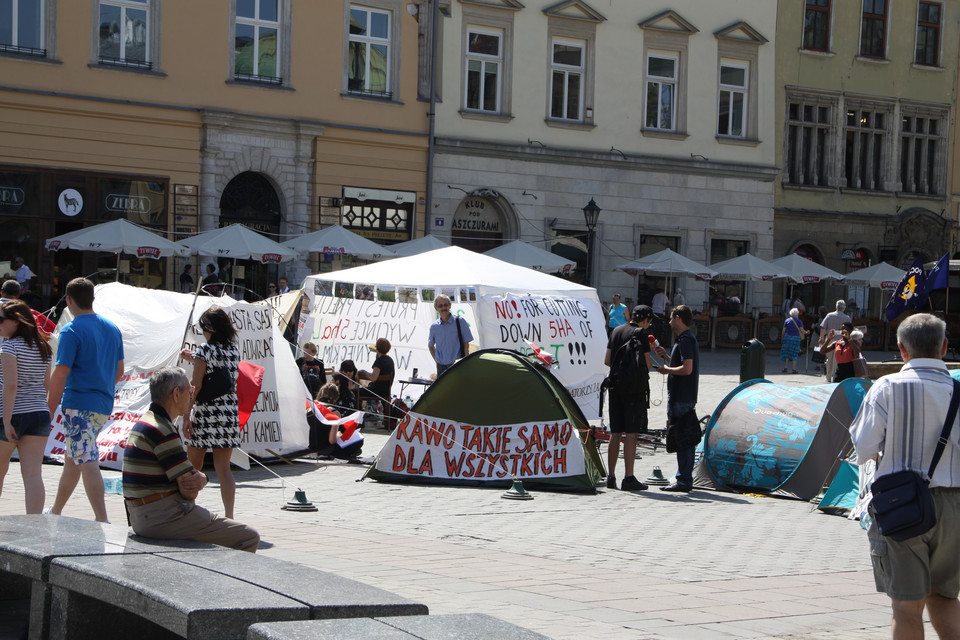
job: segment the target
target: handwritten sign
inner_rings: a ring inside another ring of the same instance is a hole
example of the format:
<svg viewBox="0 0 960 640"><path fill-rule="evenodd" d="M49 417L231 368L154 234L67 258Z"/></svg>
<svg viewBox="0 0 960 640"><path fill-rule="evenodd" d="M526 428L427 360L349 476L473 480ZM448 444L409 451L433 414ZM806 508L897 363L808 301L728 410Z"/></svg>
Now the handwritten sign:
<svg viewBox="0 0 960 640"><path fill-rule="evenodd" d="M513 478L524 479L576 476L584 473L586 464L582 443L574 426L568 421L558 421L489 426L478 426L436 418L411 412L402 419L384 447L375 468L383 472L428 478L494 481Z"/></svg>

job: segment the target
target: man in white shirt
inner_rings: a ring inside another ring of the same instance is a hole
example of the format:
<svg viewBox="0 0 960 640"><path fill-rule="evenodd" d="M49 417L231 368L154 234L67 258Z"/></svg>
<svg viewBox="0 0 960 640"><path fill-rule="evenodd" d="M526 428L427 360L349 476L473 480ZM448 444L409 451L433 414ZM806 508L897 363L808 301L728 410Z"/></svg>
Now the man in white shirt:
<svg viewBox="0 0 960 640"><path fill-rule="evenodd" d="M836 300L836 310L826 315L820 325L819 340L820 349L825 357L825 373L827 382L832 382L836 370L835 353L835 344L841 337L841 330L844 323L852 323L850 316L845 313L845 300ZM831 336L831 329L834 332Z"/></svg>
<svg viewBox="0 0 960 640"><path fill-rule="evenodd" d="M651 304L654 314L661 317L665 315L669 300L662 289L657 289Z"/></svg>
<svg viewBox="0 0 960 640"><path fill-rule="evenodd" d="M946 324L934 315L921 313L908 317L897 330L898 347L905 364L900 372L882 377L870 388L850 429L859 465L879 456L875 477L908 469L924 473L928 470L945 420L953 390L953 382L942 359L947 350ZM929 485L937 520L929 532L899 542L880 534L874 520L868 531L877 591L886 593L893 601L893 638L923 638L923 610L927 609L930 621L940 638L960 638L960 447L960 428L955 423Z"/></svg>
<svg viewBox="0 0 960 640"><path fill-rule="evenodd" d="M278 293L282 295L290 292L291 290L288 284L287 278L282 276L278 278L279 289Z"/></svg>
<svg viewBox="0 0 960 640"><path fill-rule="evenodd" d="M14 268L16 269L15 278L20 285L23 291L28 290L30 281L33 275L30 269L26 266L22 257L16 257L14 260Z"/></svg>

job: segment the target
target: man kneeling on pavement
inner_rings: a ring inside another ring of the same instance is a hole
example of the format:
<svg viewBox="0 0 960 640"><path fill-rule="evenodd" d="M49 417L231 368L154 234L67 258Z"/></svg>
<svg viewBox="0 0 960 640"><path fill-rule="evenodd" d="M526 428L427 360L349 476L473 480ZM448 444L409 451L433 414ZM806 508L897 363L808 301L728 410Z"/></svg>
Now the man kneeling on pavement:
<svg viewBox="0 0 960 640"><path fill-rule="evenodd" d="M127 440L122 465L123 494L130 524L136 534L151 538L195 540L255 553L260 539L259 534L247 525L215 515L193 502L207 483L207 477L189 462L180 436L173 422L185 412L190 405L192 386L183 369L176 367L167 367L154 373L150 381L151 404L149 410L132 428Z"/></svg>

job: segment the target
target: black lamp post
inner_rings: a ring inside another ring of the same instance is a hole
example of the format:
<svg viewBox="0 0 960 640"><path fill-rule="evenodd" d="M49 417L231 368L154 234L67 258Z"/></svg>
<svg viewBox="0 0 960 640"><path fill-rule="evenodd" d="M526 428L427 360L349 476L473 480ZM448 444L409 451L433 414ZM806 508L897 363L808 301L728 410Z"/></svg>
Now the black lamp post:
<svg viewBox="0 0 960 640"><path fill-rule="evenodd" d="M592 270L591 266L593 257L593 252L594 236L599 217L602 210L596 203L592 197L587 205L583 208L584 217L588 232L588 240L586 264L586 281L587 286L592 286Z"/></svg>

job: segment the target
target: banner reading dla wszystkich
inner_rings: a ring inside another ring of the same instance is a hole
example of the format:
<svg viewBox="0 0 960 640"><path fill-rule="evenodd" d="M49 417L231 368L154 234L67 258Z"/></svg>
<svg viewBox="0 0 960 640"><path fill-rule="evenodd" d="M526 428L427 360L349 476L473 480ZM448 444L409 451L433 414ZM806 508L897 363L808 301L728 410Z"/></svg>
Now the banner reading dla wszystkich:
<svg viewBox="0 0 960 640"><path fill-rule="evenodd" d="M583 445L574 426L569 420L490 426L476 426L410 412L401 420L383 448L375 466L378 471L420 478L478 481L501 481L512 478L523 480L583 475L586 467Z"/></svg>
<svg viewBox="0 0 960 640"><path fill-rule="evenodd" d="M550 370L568 390L588 418L597 417L599 410L599 387L606 374L604 362L607 341L603 311L596 301L559 295L526 295L505 294L482 296L478 303L477 314L482 348L508 347L529 355L531 350L527 342L532 342L551 356L555 364Z"/></svg>

